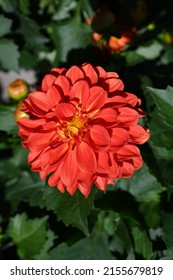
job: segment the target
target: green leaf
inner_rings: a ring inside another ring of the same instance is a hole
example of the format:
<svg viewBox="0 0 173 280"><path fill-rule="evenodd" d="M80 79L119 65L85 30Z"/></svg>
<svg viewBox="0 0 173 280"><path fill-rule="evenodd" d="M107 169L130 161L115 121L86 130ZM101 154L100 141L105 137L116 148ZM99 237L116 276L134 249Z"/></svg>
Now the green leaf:
<svg viewBox="0 0 173 280"><path fill-rule="evenodd" d="M162 193L165 189L149 171L148 167L144 164L142 168L134 173L133 177L130 178L125 180L123 179L119 180L116 184L118 188L125 190L126 190L132 194L135 198L139 205L139 211L143 216L145 221L149 227L155 228L159 226L160 220L159 210L160 200L160 193Z"/></svg>
<svg viewBox="0 0 173 280"><path fill-rule="evenodd" d="M73 245L74 246L69 247L64 243L61 244L51 251L50 254L49 259L56 260L102 260L102 259L106 260L113 259L113 257L109 251L108 248L108 243L107 239L104 235L103 233L98 236L97 240L95 240L94 236L88 237L77 242Z"/></svg>
<svg viewBox="0 0 173 280"><path fill-rule="evenodd" d="M157 109L158 113L165 119L164 124L165 122L173 126L173 117L172 119L173 111L173 87L168 86L166 90L162 90L148 87L147 89L152 96L155 102Z"/></svg>
<svg viewBox="0 0 173 280"><path fill-rule="evenodd" d="M59 1L59 3L58 3L56 11L53 12L53 16L52 19L55 20L62 20L70 17L70 13L76 6L76 1L72 0L62 0L64 1Z"/></svg>
<svg viewBox="0 0 173 280"><path fill-rule="evenodd" d="M26 15L30 14L30 8L29 10L30 2L29 0L18 0L19 1L19 5L20 11L23 12L21 13Z"/></svg>
<svg viewBox="0 0 173 280"><path fill-rule="evenodd" d="M107 231L105 231L105 222L106 214L104 211L99 213L99 216L94 228L91 234L87 237L78 241L75 243L70 247L64 243L62 243L55 248L51 251L50 252L49 259L67 259L74 260L72 259L85 260L89 260L114 259L114 258L110 252L109 247L109 235Z"/></svg>
<svg viewBox="0 0 173 280"><path fill-rule="evenodd" d="M148 60L153 60L157 58L161 53L164 48L162 44L155 40L152 41L143 46L139 46L136 50L136 54L137 54L143 57Z"/></svg>
<svg viewBox="0 0 173 280"><path fill-rule="evenodd" d="M46 216L42 218L28 219L26 214L24 212L23 214L19 214L14 217L10 219L10 223L8 229L8 233L14 243L17 247L17 251L20 258L23 259L32 259L34 255L39 254L44 245L46 241L47 234L46 227L48 217Z"/></svg>
<svg viewBox="0 0 173 280"><path fill-rule="evenodd" d="M144 164L142 168L134 173L133 177L130 178L125 180L123 179L118 180L115 184L118 188L125 190L129 192L134 196L137 198L145 197L149 197L154 194L158 194L164 190L161 185L157 180L152 174L150 174L148 167Z"/></svg>
<svg viewBox="0 0 173 280"><path fill-rule="evenodd" d="M143 256L145 260L150 260L154 259L155 256L152 249L152 244L147 235L146 232L140 229L136 226L134 226L131 231L134 241L134 246L135 252Z"/></svg>
<svg viewBox="0 0 173 280"><path fill-rule="evenodd" d="M49 40L48 38L43 35L42 35L40 26L36 23L33 19L23 15L20 15L20 27L19 32L23 35L28 47L29 46L32 47L40 45L44 47L44 44L48 42Z"/></svg>
<svg viewBox="0 0 173 280"><path fill-rule="evenodd" d="M34 256L33 255L33 259L38 260L45 260L49 259L49 251L53 246L55 238L55 234L50 230L48 230L47 233L47 237L46 241L43 246L43 247L40 252L40 253Z"/></svg>
<svg viewBox="0 0 173 280"><path fill-rule="evenodd" d="M78 49L85 48L91 41L91 31L90 27L86 24L82 23L80 15L80 14L79 4L76 9L76 12L74 16L69 19L62 21L60 21L57 25L57 22L53 23L50 24L47 29L54 43L57 50L57 62L66 62L69 52L74 49Z"/></svg>
<svg viewBox="0 0 173 280"><path fill-rule="evenodd" d="M126 51L122 53L122 56L125 57L126 61L127 68L128 67L133 66L140 63L144 61L145 59L144 57L137 53L135 52L137 51Z"/></svg>
<svg viewBox="0 0 173 280"><path fill-rule="evenodd" d="M166 259L173 259L173 213L168 213L164 212L162 216L163 228L163 239L166 244L167 249L164 253Z"/></svg>
<svg viewBox="0 0 173 280"><path fill-rule="evenodd" d="M12 24L12 20L7 18L2 15L0 17L0 27L1 25L0 32L0 37L4 36L5 35L10 32L10 29Z"/></svg>
<svg viewBox="0 0 173 280"><path fill-rule="evenodd" d="M0 130L8 133L12 133L17 134L17 132L18 128L14 118L14 112L15 108L14 106L6 105L1 105L0 108Z"/></svg>
<svg viewBox="0 0 173 280"><path fill-rule="evenodd" d="M62 220L66 226L71 225L78 228L82 231L87 235L88 233L88 226L87 217L90 211L93 207L94 195L95 190L91 192L87 199L79 192L78 191L72 196L66 192L64 193L59 192L56 188L51 188L47 186L44 191L43 198L45 201L46 206L48 210L52 210L57 216L58 220Z"/></svg>
<svg viewBox="0 0 173 280"><path fill-rule="evenodd" d="M1 65L3 69L8 70L13 70L17 72L19 71L19 65L18 63L19 53L17 45L11 40L9 39L0 39L0 65Z"/></svg>
<svg viewBox="0 0 173 280"><path fill-rule="evenodd" d="M32 173L26 172L28 171L23 171L17 181L10 183L12 184L7 184L6 191L6 198L8 201L12 201L15 197L16 198L21 201L21 200L27 202L32 206L38 206L41 208L45 206L45 203L42 197L43 197L43 187L45 183L40 179L38 174Z"/></svg>

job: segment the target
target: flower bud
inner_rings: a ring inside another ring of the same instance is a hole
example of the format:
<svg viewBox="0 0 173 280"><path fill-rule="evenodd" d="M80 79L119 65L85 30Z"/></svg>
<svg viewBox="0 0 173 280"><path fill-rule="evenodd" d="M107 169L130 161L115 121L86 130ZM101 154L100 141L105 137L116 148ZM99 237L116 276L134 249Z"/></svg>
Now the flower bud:
<svg viewBox="0 0 173 280"><path fill-rule="evenodd" d="M16 80L9 84L7 88L7 92L10 97L15 100L17 100L17 101L26 97L29 91L29 89L28 85L24 80L20 79L16 79Z"/></svg>
<svg viewBox="0 0 173 280"><path fill-rule="evenodd" d="M30 116L26 114L23 110L25 107L24 103L22 102L24 101L19 101L18 105L17 106L15 111L14 112L14 118L16 122L19 121L20 118L24 117L28 117Z"/></svg>

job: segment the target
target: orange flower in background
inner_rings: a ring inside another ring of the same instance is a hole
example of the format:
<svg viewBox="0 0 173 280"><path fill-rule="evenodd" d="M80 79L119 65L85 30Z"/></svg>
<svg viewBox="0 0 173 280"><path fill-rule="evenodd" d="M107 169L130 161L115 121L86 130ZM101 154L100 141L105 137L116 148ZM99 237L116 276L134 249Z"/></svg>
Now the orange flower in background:
<svg viewBox="0 0 173 280"><path fill-rule="evenodd" d="M43 79L40 91L31 92L24 101L25 106L24 110L31 118L22 117L18 122L19 128L19 134L24 140L22 143L24 147L30 150L28 158L28 162L32 167L32 171L40 173L40 177L45 180L49 174L48 185L55 186L63 193L66 189L72 196L78 188L86 198L89 194L93 183L100 189L105 191L107 184L112 183L114 179L118 179L122 177L127 178L132 176L135 170L140 169L143 163L139 148L136 145L145 143L149 138L149 131L138 124L139 118L143 117L144 113L137 107L142 102L135 95L124 91L124 85L117 73L111 72L107 72L99 66L95 67L87 63L79 67L73 66L67 70L64 68L56 68L52 69L50 74L45 75Z"/></svg>
<svg viewBox="0 0 173 280"><path fill-rule="evenodd" d="M25 81L25 80L20 79L16 79L16 80L9 84L7 88L7 92L10 97L15 100L19 100L26 97L29 91L29 89L28 85Z"/></svg>

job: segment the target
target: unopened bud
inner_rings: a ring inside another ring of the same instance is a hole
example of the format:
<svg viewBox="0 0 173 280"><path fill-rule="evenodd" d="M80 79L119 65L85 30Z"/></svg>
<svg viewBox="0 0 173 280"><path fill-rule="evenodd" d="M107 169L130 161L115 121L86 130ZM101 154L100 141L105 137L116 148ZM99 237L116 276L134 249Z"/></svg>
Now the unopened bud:
<svg viewBox="0 0 173 280"><path fill-rule="evenodd" d="M18 105L17 106L15 111L14 112L14 118L16 122L19 121L20 118L24 117L28 117L30 116L26 114L23 110L25 107L24 103L22 102L24 101L19 101Z"/></svg>
<svg viewBox="0 0 173 280"><path fill-rule="evenodd" d="M7 88L7 92L10 97L15 100L19 100L25 98L27 95L29 91L29 89L28 85L24 80L20 79L16 79L16 80L9 84Z"/></svg>

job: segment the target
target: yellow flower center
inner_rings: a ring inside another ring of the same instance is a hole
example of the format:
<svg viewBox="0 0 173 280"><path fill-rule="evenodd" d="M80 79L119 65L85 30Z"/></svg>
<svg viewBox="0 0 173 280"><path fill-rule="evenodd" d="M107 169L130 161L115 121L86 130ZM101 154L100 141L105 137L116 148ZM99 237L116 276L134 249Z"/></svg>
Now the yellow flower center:
<svg viewBox="0 0 173 280"><path fill-rule="evenodd" d="M84 121L82 121L80 116L79 115L75 115L77 116L74 116L72 120L69 122L67 122L67 127L66 125L67 132L73 135L73 134L77 134L80 129L83 128L84 124Z"/></svg>

